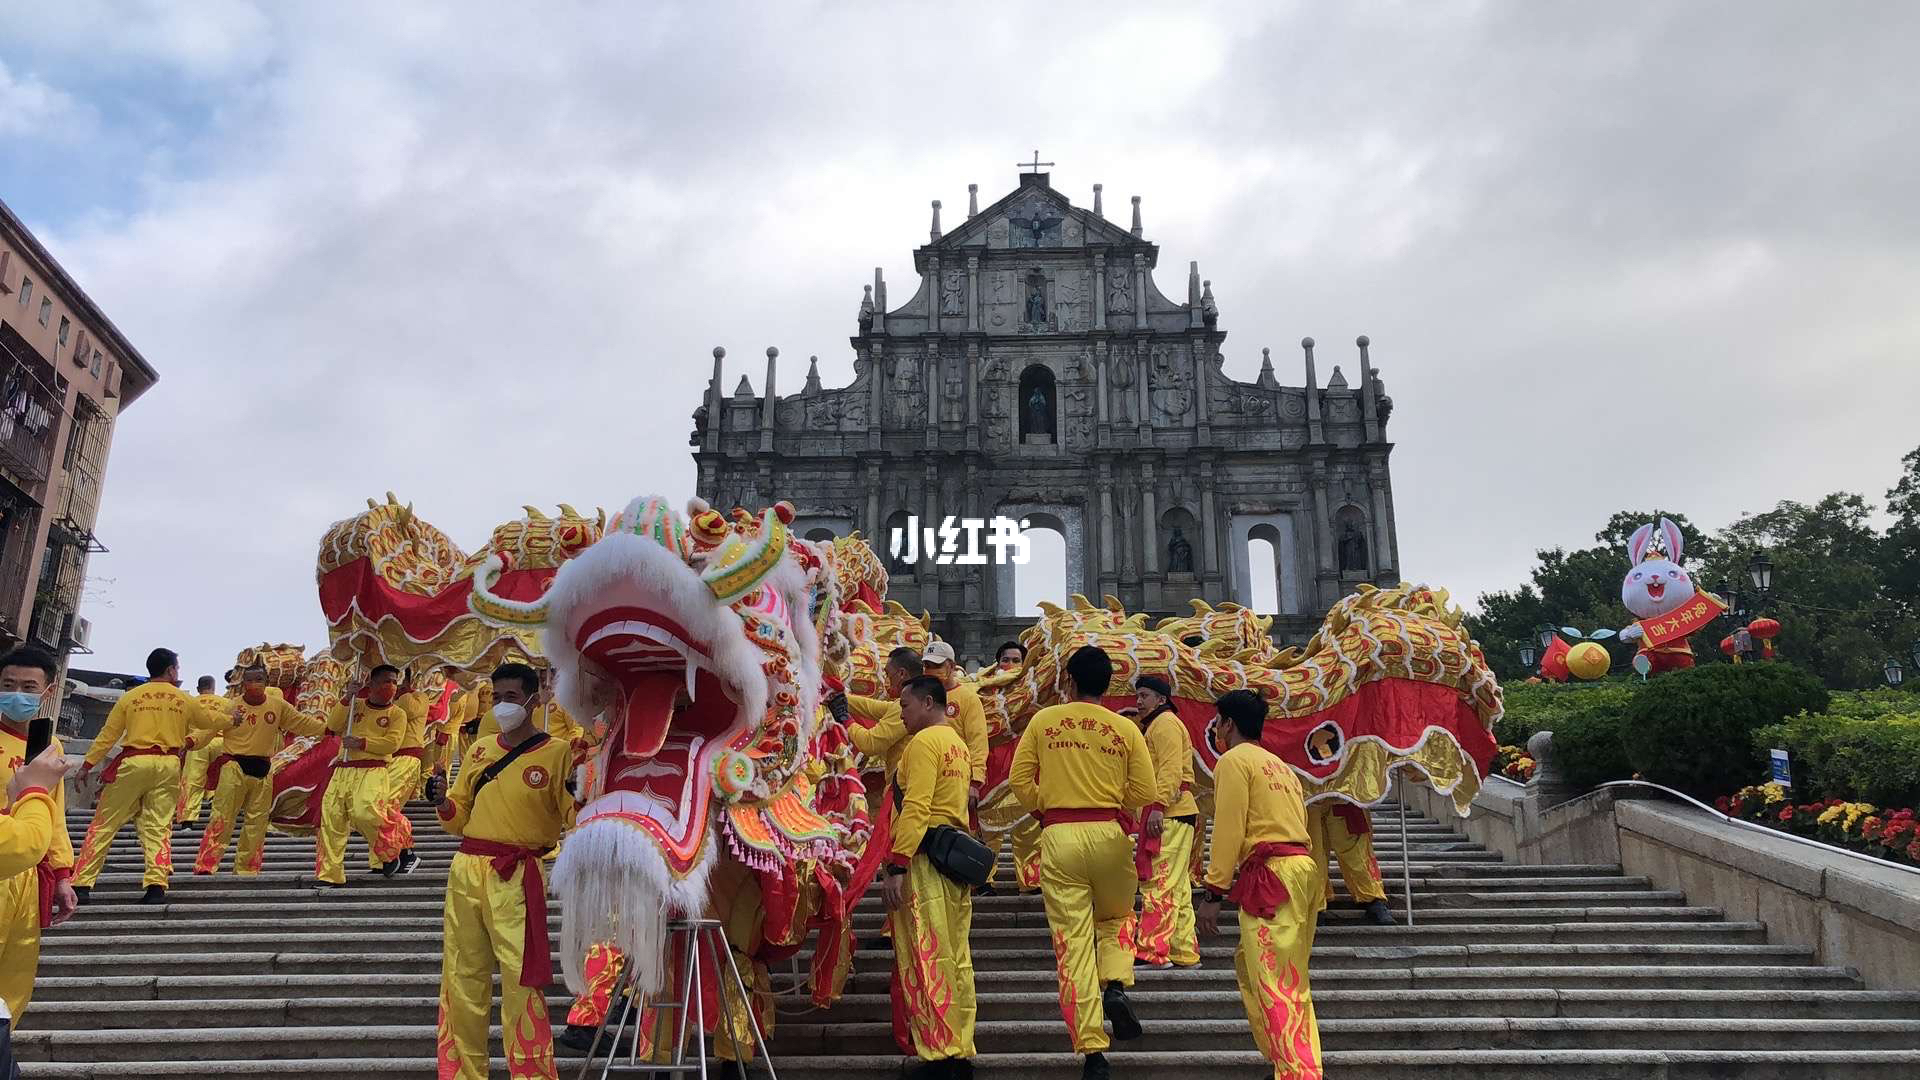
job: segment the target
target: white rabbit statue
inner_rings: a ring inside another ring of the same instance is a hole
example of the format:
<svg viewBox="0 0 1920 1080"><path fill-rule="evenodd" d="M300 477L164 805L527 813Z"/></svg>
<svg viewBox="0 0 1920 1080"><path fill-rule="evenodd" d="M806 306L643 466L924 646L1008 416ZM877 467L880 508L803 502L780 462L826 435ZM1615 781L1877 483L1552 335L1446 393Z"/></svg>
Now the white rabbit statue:
<svg viewBox="0 0 1920 1080"><path fill-rule="evenodd" d="M1685 635L1705 626L1723 608L1716 598L1698 591L1690 575L1680 564L1683 554L1683 538L1679 527L1663 516L1656 525L1665 550L1654 547L1655 524L1642 525L1630 538L1626 548L1631 566L1622 581L1621 597L1624 605L1639 621L1620 631L1619 640L1640 642L1638 653L1648 659L1647 675L1694 666L1694 655ZM1647 627L1656 627L1657 641L1648 640Z"/></svg>

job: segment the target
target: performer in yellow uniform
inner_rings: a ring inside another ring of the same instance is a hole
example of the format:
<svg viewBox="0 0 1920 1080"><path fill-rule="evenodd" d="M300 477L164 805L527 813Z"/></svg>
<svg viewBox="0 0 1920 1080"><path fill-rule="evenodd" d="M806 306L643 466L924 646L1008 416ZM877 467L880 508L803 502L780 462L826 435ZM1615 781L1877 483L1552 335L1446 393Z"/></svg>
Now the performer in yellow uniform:
<svg viewBox="0 0 1920 1080"><path fill-rule="evenodd" d="M1301 788L1291 768L1259 744L1268 706L1252 691L1237 690L1220 697L1211 737L1228 747L1215 766L1215 813L1206 883L1208 895L1196 914L1201 934L1217 935L1221 900L1230 897L1238 907L1239 946L1234 957L1237 979L1256 1045L1273 1064L1275 1080L1322 1080L1320 1041L1310 990L1309 964L1325 871L1310 853Z"/></svg>
<svg viewBox="0 0 1920 1080"><path fill-rule="evenodd" d="M30 1004L43 929L70 919L79 901L70 883L75 857L65 825L64 750L57 737L32 765L24 758L29 723L47 708L46 691L58 674L57 660L41 650L22 647L0 659L0 788L16 787L39 794L12 799L22 827L12 837L0 838L0 998L16 1024ZM42 804L50 811L53 827L43 843L31 826L38 816L26 803ZM16 868L5 865L8 858L26 860ZM27 859L36 849L42 854ZM43 908L43 895L51 900Z"/></svg>
<svg viewBox="0 0 1920 1080"><path fill-rule="evenodd" d="M1042 895L1058 964L1061 1009L1077 1053L1084 1054L1083 1078L1105 1080L1111 1074L1103 1052L1110 1043L1102 1019L1112 1019L1115 1039L1138 1038L1142 1029L1123 988L1133 985L1133 949L1122 940L1122 928L1131 919L1138 876L1133 843L1118 821L1122 810L1140 810L1144 835L1159 836L1163 825L1150 754L1138 727L1099 704L1112 678L1112 660L1097 646L1077 649L1065 665L1076 695L1074 702L1040 709L1023 733L1010 769L1010 784L1021 806L1042 818L1041 857Z"/></svg>
<svg viewBox="0 0 1920 1080"><path fill-rule="evenodd" d="M344 852L349 831L359 831L382 864L398 858L411 838L394 833L384 808L388 795L387 765L406 734L407 716L395 702L399 671L389 664L373 668L365 701L350 697L347 704L330 710L327 730L342 737L341 761L335 766L323 798L320 827L316 834L316 878L323 886L344 886Z"/></svg>
<svg viewBox="0 0 1920 1080"><path fill-rule="evenodd" d="M883 894L895 941L894 997L906 1027L902 1048L928 1063L912 1074L919 1078L971 1077L976 1009L969 936L972 918L972 897L967 887L945 876L920 849L930 829L945 826L966 830L972 781L971 750L950 721L950 705L939 677L930 674L909 681L899 701L909 738L896 778L898 809L893 825Z"/></svg>
<svg viewBox="0 0 1920 1080"><path fill-rule="evenodd" d="M923 656L924 673L938 678L945 692L947 719L968 748L970 768L968 810L970 819L977 811L977 800L985 781L989 748L985 713L975 686L960 682L954 649L943 640L930 643Z"/></svg>
<svg viewBox="0 0 1920 1080"><path fill-rule="evenodd" d="M509 1078L557 1078L548 1006L542 989L553 977L541 856L559 840L573 799L564 786L571 767L571 750L564 742L532 728L524 706L503 701L493 709L497 734L474 742L450 793L441 798L443 781L436 777L428 786L443 827L463 840L450 868L443 922L443 960L437 1042L438 1080L485 1080L489 1075L489 1018L496 969L500 978L502 1037ZM537 688L537 675L526 665L507 664L493 672L494 681L520 680Z"/></svg>
<svg viewBox="0 0 1920 1080"><path fill-rule="evenodd" d="M195 699L179 688L179 659L171 649L154 649L146 661L151 680L127 692L115 705L85 757L79 776L85 779L117 743L122 747L101 774L102 788L77 861L74 885L83 903L99 875L114 836L128 820L137 817L136 828L145 856L143 904L163 903L171 871L170 833L177 806L181 757L185 751L212 737L220 725Z"/></svg>
<svg viewBox="0 0 1920 1080"><path fill-rule="evenodd" d="M458 728L469 718L463 711L471 707L469 694L461 688L458 680L459 670L451 665L442 668L443 682L442 694L430 705L424 743L423 778L436 774L444 775L448 772L451 762L450 748ZM444 710L438 707L443 700Z"/></svg>
<svg viewBox="0 0 1920 1080"><path fill-rule="evenodd" d="M849 738L859 750L871 757L884 757L886 779L891 782L905 746L905 729L897 699L906 683L926 671L920 654L905 646L890 651L884 672L889 699L872 698L850 693L846 697L850 717L866 723L849 723L848 729Z"/></svg>
<svg viewBox="0 0 1920 1080"><path fill-rule="evenodd" d="M424 776L426 728L430 704L426 695L418 691L409 690L394 701L406 715L406 725L399 746L386 765L387 791L379 806L383 819L380 833L395 838L401 849L397 858L390 860L369 846L369 870L390 877L397 873L408 874L418 867L419 859L411 849L413 837L411 820L406 817L403 807L420 792Z"/></svg>
<svg viewBox="0 0 1920 1080"><path fill-rule="evenodd" d="M198 820L209 786L217 782L217 774L211 771L212 763L224 753L221 736L216 734L203 744L187 752L182 765L179 800L175 817L175 829L182 828ZM208 715L216 720L224 718L231 710L231 702L222 694L217 692L213 676L202 676L198 679L196 698Z"/></svg>
<svg viewBox="0 0 1920 1080"><path fill-rule="evenodd" d="M1188 968L1200 966L1192 902L1192 887L1189 869L1196 840L1197 807L1192 791L1194 783L1194 751L1188 729L1173 707L1171 685L1160 676L1146 675L1135 681L1137 704L1154 764L1157 802L1164 806L1166 816L1152 864L1152 877L1141 885L1142 903L1134 952L1140 962L1161 970L1173 966Z"/></svg>
<svg viewBox="0 0 1920 1080"><path fill-rule="evenodd" d="M1310 842L1317 865L1326 868L1329 853L1335 858L1350 897L1363 911L1367 921L1376 925L1392 926L1397 924L1391 912L1373 848L1369 816L1364 808L1340 801L1322 801L1308 808L1307 821ZM1332 900L1332 883L1329 875L1323 883L1323 907Z"/></svg>
<svg viewBox="0 0 1920 1080"><path fill-rule="evenodd" d="M280 751L289 735L320 736L327 732L323 721L302 715L286 699L280 689L267 685L267 669L256 665L242 672L240 701L226 704L229 725L223 738L225 752L219 759L213 812L198 848L193 873L204 876L217 874L233 835L236 818L242 822L234 869L236 875L251 876L260 873L273 796L269 770L272 756Z"/></svg>

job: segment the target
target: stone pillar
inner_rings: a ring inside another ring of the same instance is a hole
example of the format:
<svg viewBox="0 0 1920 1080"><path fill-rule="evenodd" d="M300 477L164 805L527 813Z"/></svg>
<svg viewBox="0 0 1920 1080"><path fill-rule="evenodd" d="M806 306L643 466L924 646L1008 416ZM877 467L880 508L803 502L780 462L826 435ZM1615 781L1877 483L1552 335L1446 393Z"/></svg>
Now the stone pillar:
<svg viewBox="0 0 1920 1080"><path fill-rule="evenodd" d="M1370 339L1365 335L1360 335L1356 340L1361 362L1361 402L1365 442L1372 443L1380 440L1380 430L1377 414L1377 397L1369 355Z"/></svg>
<svg viewBox="0 0 1920 1080"><path fill-rule="evenodd" d="M939 543L938 528L941 522L939 503L940 492L937 466L929 459L923 471L923 511L920 523L923 529L929 525L935 528L935 543ZM924 572L918 575L922 584L920 596L922 604L930 607L938 602L937 581L943 570L928 557L922 564L925 568ZM923 551L923 557L928 555Z"/></svg>
<svg viewBox="0 0 1920 1080"><path fill-rule="evenodd" d="M978 384L980 365L980 343L976 340L968 342L966 348L966 446L978 450L980 439L978 400Z"/></svg>
<svg viewBox="0 0 1920 1080"><path fill-rule="evenodd" d="M870 460L866 465L865 475L867 538L877 550L883 550L887 541L880 503L881 468L879 462Z"/></svg>
<svg viewBox="0 0 1920 1080"><path fill-rule="evenodd" d="M1150 577L1158 575L1158 548L1156 483L1153 463L1149 461L1141 464L1142 504L1141 530L1143 559L1142 564L1143 573Z"/></svg>
<svg viewBox="0 0 1920 1080"><path fill-rule="evenodd" d="M1312 337L1304 337L1301 342L1304 355L1305 368L1306 414L1309 429L1308 442L1315 445L1324 441L1320 395L1317 381L1313 349L1315 344Z"/></svg>
<svg viewBox="0 0 1920 1080"><path fill-rule="evenodd" d="M769 346L766 351L767 367L761 424L760 443L761 453L772 453L777 397L775 380L778 351L777 347Z"/></svg>
<svg viewBox="0 0 1920 1080"><path fill-rule="evenodd" d="M1202 535L1205 554L1203 565L1210 600L1218 602L1219 562L1218 528L1216 521L1215 481L1213 462L1204 460L1200 463L1201 473Z"/></svg>
<svg viewBox="0 0 1920 1080"><path fill-rule="evenodd" d="M978 294L979 255L970 254L967 259L966 328L968 332L979 332L980 328Z"/></svg>
<svg viewBox="0 0 1920 1080"><path fill-rule="evenodd" d="M1093 256L1095 261L1093 309L1094 314L1093 329L1102 330L1107 329L1106 314L1106 264L1105 251L1096 251Z"/></svg>
<svg viewBox="0 0 1920 1080"><path fill-rule="evenodd" d="M942 281L939 257L930 255L927 260L927 273L928 319L927 328L930 333L937 333L941 330L942 308ZM938 211L936 207L936 219Z"/></svg>
<svg viewBox="0 0 1920 1080"><path fill-rule="evenodd" d="M874 273L875 279L873 291L874 297L874 305L872 332L877 335L885 335L886 329L887 299L882 267L876 267Z"/></svg>
<svg viewBox="0 0 1920 1080"><path fill-rule="evenodd" d="M941 360L940 349L936 340L929 340L922 361L925 396L925 446L929 449L937 449L941 422Z"/></svg>
<svg viewBox="0 0 1920 1080"><path fill-rule="evenodd" d="M1210 392L1209 375L1211 365L1209 344L1205 338L1196 336L1191 341L1190 354L1195 372L1195 425L1198 441L1202 444L1208 443L1210 436L1210 426L1208 416L1208 408Z"/></svg>
<svg viewBox="0 0 1920 1080"><path fill-rule="evenodd" d="M1325 468L1323 462L1313 462L1310 467L1309 490L1313 516L1313 550L1315 554L1314 603L1321 611L1329 608L1339 595L1338 569L1334 554L1331 526L1330 499Z"/></svg>
<svg viewBox="0 0 1920 1080"><path fill-rule="evenodd" d="M885 402L884 389L887 376L886 372L884 346L880 341L872 341L869 346L870 397L868 412L868 449L879 450L882 444L882 432L885 425Z"/></svg>
<svg viewBox="0 0 1920 1080"><path fill-rule="evenodd" d="M984 566L968 566L960 569L963 574L962 599L963 609L969 613L983 612L983 580L990 574L991 564ZM978 465L970 460L966 467L965 481L966 503L965 512L967 516L978 519L984 517L978 477ZM991 555L991 549L984 548L985 535L981 539L984 554Z"/></svg>
<svg viewBox="0 0 1920 1080"><path fill-rule="evenodd" d="M1136 387L1138 394L1137 432L1139 444L1143 446L1151 445L1150 380L1151 365L1148 339L1144 337L1135 338Z"/></svg>
<svg viewBox="0 0 1920 1080"><path fill-rule="evenodd" d="M1094 342L1094 355L1096 374L1097 404L1097 420L1102 443L1106 441L1110 423L1108 393L1108 342L1103 338Z"/></svg>
<svg viewBox="0 0 1920 1080"><path fill-rule="evenodd" d="M1370 465L1368 473L1372 510L1372 556L1370 569L1378 582L1385 584L1381 577L1388 571L1399 571L1393 556L1393 541L1390 535L1387 493L1385 489L1386 473L1384 465L1376 462Z"/></svg>
<svg viewBox="0 0 1920 1080"><path fill-rule="evenodd" d="M724 411L722 386L724 347L717 346L712 349L713 371L709 389L707 426L703 441L703 449L713 451L719 448L723 425Z"/></svg>
<svg viewBox="0 0 1920 1080"><path fill-rule="evenodd" d="M1102 460L1098 466L1097 485L1099 513L1096 525L1098 539L1099 567L1102 589L1110 588L1109 583L1115 572L1113 524L1112 471L1110 461Z"/></svg>
<svg viewBox="0 0 1920 1080"><path fill-rule="evenodd" d="M1136 253L1133 258L1133 270L1135 277L1134 310L1134 325L1137 330L1145 331L1150 328L1148 313L1147 274L1144 254Z"/></svg>

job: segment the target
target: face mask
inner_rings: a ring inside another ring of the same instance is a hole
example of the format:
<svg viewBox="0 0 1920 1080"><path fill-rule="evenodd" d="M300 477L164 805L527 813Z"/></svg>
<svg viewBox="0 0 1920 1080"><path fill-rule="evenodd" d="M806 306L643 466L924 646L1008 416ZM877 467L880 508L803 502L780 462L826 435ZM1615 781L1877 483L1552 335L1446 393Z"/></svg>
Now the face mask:
<svg viewBox="0 0 1920 1080"><path fill-rule="evenodd" d="M395 695L393 688L389 687L370 689L368 699L370 704L376 707L384 707L392 703Z"/></svg>
<svg viewBox="0 0 1920 1080"><path fill-rule="evenodd" d="M524 725L528 719L527 710L522 706L501 701L493 707L492 713L500 730L504 732L516 730Z"/></svg>
<svg viewBox="0 0 1920 1080"><path fill-rule="evenodd" d="M0 693L0 714L4 714L9 719L16 721L25 721L34 717L39 711L41 703L41 695L15 691Z"/></svg>
<svg viewBox="0 0 1920 1080"><path fill-rule="evenodd" d="M1217 755L1225 754L1227 748L1224 744L1224 739L1222 735L1222 725L1217 721L1209 725L1207 736L1209 744Z"/></svg>
<svg viewBox="0 0 1920 1080"><path fill-rule="evenodd" d="M250 706L259 706L265 703L267 695L264 687L254 688L249 687L243 691L243 699Z"/></svg>

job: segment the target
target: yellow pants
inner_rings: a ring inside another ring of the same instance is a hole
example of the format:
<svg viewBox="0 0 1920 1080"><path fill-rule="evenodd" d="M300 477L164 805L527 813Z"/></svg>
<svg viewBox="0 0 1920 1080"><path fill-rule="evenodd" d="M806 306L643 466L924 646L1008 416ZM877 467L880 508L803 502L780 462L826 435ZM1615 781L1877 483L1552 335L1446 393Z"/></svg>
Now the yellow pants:
<svg viewBox="0 0 1920 1080"><path fill-rule="evenodd" d="M371 845L369 849L369 867L376 870L382 868L389 859L397 857L399 852L411 848L413 840L411 820L404 813L404 805L413 799L423 779L421 759L396 755L389 763L385 771L388 788L380 807L383 821L380 830L382 835L395 838L390 843L397 844L390 855L383 855Z"/></svg>
<svg viewBox="0 0 1920 1080"><path fill-rule="evenodd" d="M921 1060L975 1057L974 1033L976 1014L974 977L969 940L973 910L971 890L940 873L924 855L915 856L909 865L902 907L891 914L898 986L914 1051Z"/></svg>
<svg viewBox="0 0 1920 1080"><path fill-rule="evenodd" d="M1333 812L1333 804L1322 802L1308 806L1307 824L1311 849L1317 865L1325 869L1329 853L1335 857L1349 894L1354 901L1363 904L1387 899L1369 832L1357 835L1350 832L1341 817ZM1322 885L1322 909L1332 900L1332 885L1329 877Z"/></svg>
<svg viewBox="0 0 1920 1080"><path fill-rule="evenodd" d="M1235 956L1236 977L1255 1041L1262 1054L1274 1063L1275 1080L1322 1080L1320 1041L1310 989L1309 966L1325 865L1304 856L1269 858L1268 864L1290 891L1290 900L1267 918L1257 918L1245 912L1238 913L1239 941Z"/></svg>
<svg viewBox="0 0 1920 1080"><path fill-rule="evenodd" d="M198 820L207 792L207 770L213 758L219 756L219 752L208 747L188 751L181 772L179 800L175 820L179 822L193 822Z"/></svg>
<svg viewBox="0 0 1920 1080"><path fill-rule="evenodd" d="M319 881L336 884L345 883L343 860L349 831L357 831L368 843L371 862L377 867L397 857L412 837L398 833L386 811L390 789L385 767L377 768L335 768L324 794L320 827L316 835L316 876Z"/></svg>
<svg viewBox="0 0 1920 1080"><path fill-rule="evenodd" d="M40 949L38 874L30 870L0 882L0 999L4 1000L16 1031L32 997Z"/></svg>
<svg viewBox="0 0 1920 1080"><path fill-rule="evenodd" d="M240 876L257 875L261 870L273 796L271 777L252 778L246 775L237 762L229 762L223 767L214 797L214 807L197 853L193 871L197 875L216 875L233 835L236 820L242 821L234 870Z"/></svg>
<svg viewBox="0 0 1920 1080"><path fill-rule="evenodd" d="M1163 826L1160 851L1154 858L1152 880L1141 883L1142 902L1134 953L1142 963L1155 965L1169 963L1184 967L1197 966L1202 961L1197 947L1197 932L1192 902L1192 885L1188 873L1195 836L1194 826L1167 818Z"/></svg>
<svg viewBox="0 0 1920 1080"><path fill-rule="evenodd" d="M72 885L91 888L97 880L114 836L132 818L145 856L144 886L167 886L171 871L171 828L177 807L180 760L171 756L153 755L128 758L120 762L116 778L100 793L95 812L84 839Z"/></svg>
<svg viewBox="0 0 1920 1080"><path fill-rule="evenodd" d="M456 852L450 868L443 918L443 964L437 1032L438 1080L486 1080L489 1076L489 1023L495 970L499 973L503 1042L510 1079L558 1080L547 1003L543 990L520 985L527 912L522 880L528 865L518 865L511 879L502 880L488 858Z"/></svg>
<svg viewBox="0 0 1920 1080"><path fill-rule="evenodd" d="M1041 825L1029 817L1023 819L1010 830L1017 888L1021 893L1036 892L1040 886L1040 849Z"/></svg>
<svg viewBox="0 0 1920 1080"><path fill-rule="evenodd" d="M1133 949L1126 933L1132 917L1137 880L1133 839L1114 822L1080 822L1056 824L1043 829L1040 839L1040 878L1044 905L1056 956L1061 1010L1077 1054L1105 1051L1111 1041L1103 1027L1102 989L1108 982L1133 985Z"/></svg>

